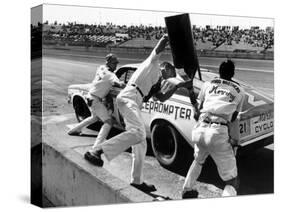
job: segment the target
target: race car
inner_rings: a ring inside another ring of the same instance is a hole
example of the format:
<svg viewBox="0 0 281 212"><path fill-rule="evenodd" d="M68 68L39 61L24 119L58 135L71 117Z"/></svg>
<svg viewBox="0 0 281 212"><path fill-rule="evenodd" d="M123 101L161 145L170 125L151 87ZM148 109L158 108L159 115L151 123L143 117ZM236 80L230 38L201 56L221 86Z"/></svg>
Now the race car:
<svg viewBox="0 0 281 212"><path fill-rule="evenodd" d="M190 101L189 94L185 88L180 88L175 92L171 98L164 102L157 101L152 98L147 102L144 102L142 108L142 116L145 123L147 137L151 142L153 152L156 158L163 167L168 168L177 167L182 164L188 154L192 154L192 151L187 151L186 146L192 147L191 135L192 129L196 122L193 117L193 110ZM238 80L234 80L244 88L246 95L243 107L243 111L240 115L239 127L240 133L240 137L239 146L237 152L248 150L256 149L273 143L274 129L274 114L273 99L267 96L260 91ZM89 90L90 84L78 84L68 86L68 102L72 104L77 118L79 122L91 115L90 110L86 103L86 96ZM114 126L119 129L124 130L124 123L116 105L115 99L121 88L113 88L105 101L108 107L112 112L112 116L114 120ZM193 80L195 94L198 95L201 87L205 81L209 81L218 76L218 74L208 70L202 70L198 73ZM139 64L129 64L121 67L115 73L120 79L127 83ZM184 81L187 77L183 71L178 70L177 77Z"/></svg>

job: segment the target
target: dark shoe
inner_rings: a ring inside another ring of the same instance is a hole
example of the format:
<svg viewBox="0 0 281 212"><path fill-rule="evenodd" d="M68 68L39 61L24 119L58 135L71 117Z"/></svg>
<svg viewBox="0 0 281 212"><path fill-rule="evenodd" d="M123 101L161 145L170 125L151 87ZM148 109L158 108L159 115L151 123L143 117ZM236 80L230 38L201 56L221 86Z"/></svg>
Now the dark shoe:
<svg viewBox="0 0 281 212"><path fill-rule="evenodd" d="M189 190L191 191L184 191L182 194L182 199L197 198L198 198L198 193L199 195L198 191L194 190Z"/></svg>
<svg viewBox="0 0 281 212"><path fill-rule="evenodd" d="M78 136L81 135L81 131L73 131L70 130L66 133L68 133L68 135L74 136Z"/></svg>
<svg viewBox="0 0 281 212"><path fill-rule="evenodd" d="M152 192L157 190L154 185L150 184L146 184L144 181L142 184L137 184L131 183L130 185L144 192Z"/></svg>
<svg viewBox="0 0 281 212"><path fill-rule="evenodd" d="M100 154L101 156L101 154L97 152L91 152L93 153L87 152L86 152L84 156L84 158L92 164L96 166L102 167L104 162L103 161L101 158Z"/></svg>

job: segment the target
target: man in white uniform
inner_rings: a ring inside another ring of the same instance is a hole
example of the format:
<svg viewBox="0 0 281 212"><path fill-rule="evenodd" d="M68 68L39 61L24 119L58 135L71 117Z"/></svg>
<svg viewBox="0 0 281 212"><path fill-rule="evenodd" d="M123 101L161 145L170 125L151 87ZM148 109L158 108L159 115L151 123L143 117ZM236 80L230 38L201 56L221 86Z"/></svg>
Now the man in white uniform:
<svg viewBox="0 0 281 212"><path fill-rule="evenodd" d="M102 152L109 162L110 161L130 147L132 147L132 158L131 185L145 192L151 192L156 190L155 186L147 184L143 180L143 167L147 148L145 127L141 115L141 109L143 101L147 95L151 95L151 90L154 85L158 84L161 74L159 66L159 59L161 52L163 52L168 41L168 36L164 35L160 40L148 58L144 61L134 73L125 88L119 94L116 99L118 108L124 119L126 127L126 131L104 142L96 147L95 151L86 153L85 157L88 161L97 166L103 166L103 161L101 157ZM178 86L174 86L170 91L168 96L166 95L167 99L173 93ZM158 96L161 101L165 101L165 98L159 94ZM166 83L163 80L162 85Z"/></svg>
<svg viewBox="0 0 281 212"><path fill-rule="evenodd" d="M238 83L231 80L234 75L235 65L230 59L221 64L219 70L220 78L216 78L209 82L205 82L198 97L200 102L199 105L200 112L199 121L195 126L192 132L192 140L194 143L194 160L189 169L183 187L182 198L194 198L198 196L198 192L192 189L201 172L202 166L209 154L216 163L220 177L222 178L226 185L222 194L222 196L234 196L237 194L238 184L238 178L236 160L234 152L231 144L232 140L229 135L228 124L236 119L238 114L242 109L244 96L244 92Z"/></svg>
<svg viewBox="0 0 281 212"><path fill-rule="evenodd" d="M108 54L106 57L106 64L99 67L96 73L95 77L93 81L87 98L90 103L91 111L92 111L91 116L87 118L81 122L67 133L70 135L80 135L82 128L94 123L99 119L104 123L100 130L95 142L93 148L97 145L105 140L108 135L110 130L112 126L112 122L111 115L106 107L103 103L102 100L109 92L112 86L120 87L124 87L124 83L120 81L117 77L113 72L116 68L118 63L117 57L113 54Z"/></svg>

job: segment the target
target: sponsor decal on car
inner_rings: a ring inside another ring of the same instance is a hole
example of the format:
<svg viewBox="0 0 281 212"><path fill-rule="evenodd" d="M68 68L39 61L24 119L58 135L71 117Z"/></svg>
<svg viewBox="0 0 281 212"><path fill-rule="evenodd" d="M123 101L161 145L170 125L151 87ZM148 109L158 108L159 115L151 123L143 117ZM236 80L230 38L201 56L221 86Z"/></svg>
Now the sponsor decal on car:
<svg viewBox="0 0 281 212"><path fill-rule="evenodd" d="M186 119L190 120L192 112L190 108L183 107L161 102L155 101L149 101L145 103L143 103L142 111L144 112L151 113L153 112L160 113L168 115L173 115L175 120L179 119L178 118L187 120Z"/></svg>
<svg viewBox="0 0 281 212"><path fill-rule="evenodd" d="M241 121L239 125L240 132L241 138L252 137L259 136L272 131L274 127L274 122L273 111L269 111L271 112L262 113L258 116L245 120Z"/></svg>

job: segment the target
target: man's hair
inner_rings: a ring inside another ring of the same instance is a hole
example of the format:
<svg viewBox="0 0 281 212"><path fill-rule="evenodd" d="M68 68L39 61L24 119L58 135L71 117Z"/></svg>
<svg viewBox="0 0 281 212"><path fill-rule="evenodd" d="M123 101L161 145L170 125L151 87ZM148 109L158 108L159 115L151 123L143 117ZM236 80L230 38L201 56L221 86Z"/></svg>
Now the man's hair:
<svg viewBox="0 0 281 212"><path fill-rule="evenodd" d="M234 75L235 67L235 66L232 60L228 59L228 60L221 63L219 69L219 74L222 79L231 80Z"/></svg>
<svg viewBox="0 0 281 212"><path fill-rule="evenodd" d="M176 77L176 71L174 66L170 63L165 61L166 62L162 62L160 65L160 69L162 74L162 77L166 79L167 78L172 77Z"/></svg>
<svg viewBox="0 0 281 212"><path fill-rule="evenodd" d="M119 63L117 62L119 62L116 55L111 53L107 55L106 54L105 60L106 58L106 63L113 62Z"/></svg>

